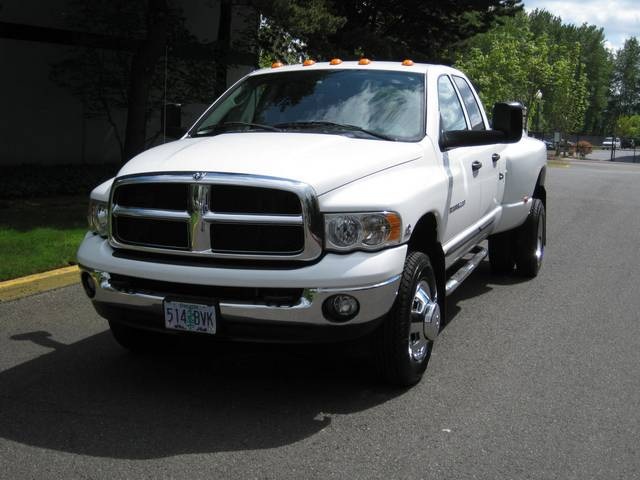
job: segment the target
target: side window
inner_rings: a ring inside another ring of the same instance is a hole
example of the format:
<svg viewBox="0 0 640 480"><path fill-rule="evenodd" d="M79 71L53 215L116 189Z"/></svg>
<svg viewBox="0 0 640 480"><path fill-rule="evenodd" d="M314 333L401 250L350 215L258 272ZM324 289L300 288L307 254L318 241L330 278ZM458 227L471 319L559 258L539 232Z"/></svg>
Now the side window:
<svg viewBox="0 0 640 480"><path fill-rule="evenodd" d="M463 110L460 101L452 83L448 76L443 75L438 80L438 93L439 109L441 121L441 131L466 130L467 126Z"/></svg>
<svg viewBox="0 0 640 480"><path fill-rule="evenodd" d="M468 114L472 130L485 130L485 126L483 120L480 109L471 89L466 80L462 77L454 76L453 79L460 93Z"/></svg>

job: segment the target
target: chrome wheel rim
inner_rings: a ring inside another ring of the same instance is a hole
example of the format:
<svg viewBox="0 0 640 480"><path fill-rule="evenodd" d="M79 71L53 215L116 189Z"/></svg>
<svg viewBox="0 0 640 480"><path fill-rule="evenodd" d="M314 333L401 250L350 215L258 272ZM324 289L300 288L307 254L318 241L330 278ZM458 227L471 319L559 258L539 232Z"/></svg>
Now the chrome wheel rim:
<svg viewBox="0 0 640 480"><path fill-rule="evenodd" d="M534 253L538 267L542 266L541 265L544 254L544 227L543 222L541 217L538 222L537 234L536 243L536 248Z"/></svg>
<svg viewBox="0 0 640 480"><path fill-rule="evenodd" d="M432 344L440 328L440 310L437 301L437 292L431 293L431 288L426 280L421 280L417 285L413 296L410 315L410 328L408 342L408 350L410 358L416 362L421 362L428 354Z"/></svg>

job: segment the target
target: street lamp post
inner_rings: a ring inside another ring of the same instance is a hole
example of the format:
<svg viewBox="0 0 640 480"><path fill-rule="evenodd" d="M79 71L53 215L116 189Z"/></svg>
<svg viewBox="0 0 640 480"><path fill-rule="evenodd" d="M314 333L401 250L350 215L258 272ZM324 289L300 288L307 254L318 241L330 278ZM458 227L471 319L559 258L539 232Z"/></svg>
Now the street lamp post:
<svg viewBox="0 0 640 480"><path fill-rule="evenodd" d="M536 130L538 134L542 138L543 136L540 131L540 122L542 103L542 99L543 93L539 90L538 89L535 95L535 98L537 102L536 117Z"/></svg>

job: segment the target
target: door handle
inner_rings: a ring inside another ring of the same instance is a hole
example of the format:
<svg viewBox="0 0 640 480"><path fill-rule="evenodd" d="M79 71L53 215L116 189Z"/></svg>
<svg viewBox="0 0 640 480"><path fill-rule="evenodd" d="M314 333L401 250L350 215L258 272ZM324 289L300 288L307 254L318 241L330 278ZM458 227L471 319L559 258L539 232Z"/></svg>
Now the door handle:
<svg viewBox="0 0 640 480"><path fill-rule="evenodd" d="M479 161L474 161L471 166L472 166L472 170L475 172L479 170L483 166L481 162Z"/></svg>
<svg viewBox="0 0 640 480"><path fill-rule="evenodd" d="M498 161L500 159L500 155L498 153L494 153L491 158L494 163Z"/></svg>

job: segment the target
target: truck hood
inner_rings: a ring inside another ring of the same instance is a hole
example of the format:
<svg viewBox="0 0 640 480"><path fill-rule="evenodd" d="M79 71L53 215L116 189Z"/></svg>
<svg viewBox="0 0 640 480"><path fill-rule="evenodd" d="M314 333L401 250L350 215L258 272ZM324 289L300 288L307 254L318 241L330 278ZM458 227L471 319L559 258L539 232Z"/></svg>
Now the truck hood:
<svg viewBox="0 0 640 480"><path fill-rule="evenodd" d="M117 176L158 172L190 172L199 171L248 174L284 178L303 182L312 186L318 195L368 175L422 157L419 144L352 138L340 135L304 133L247 132L223 134L212 137L187 138L153 148L142 153L123 166Z"/></svg>

